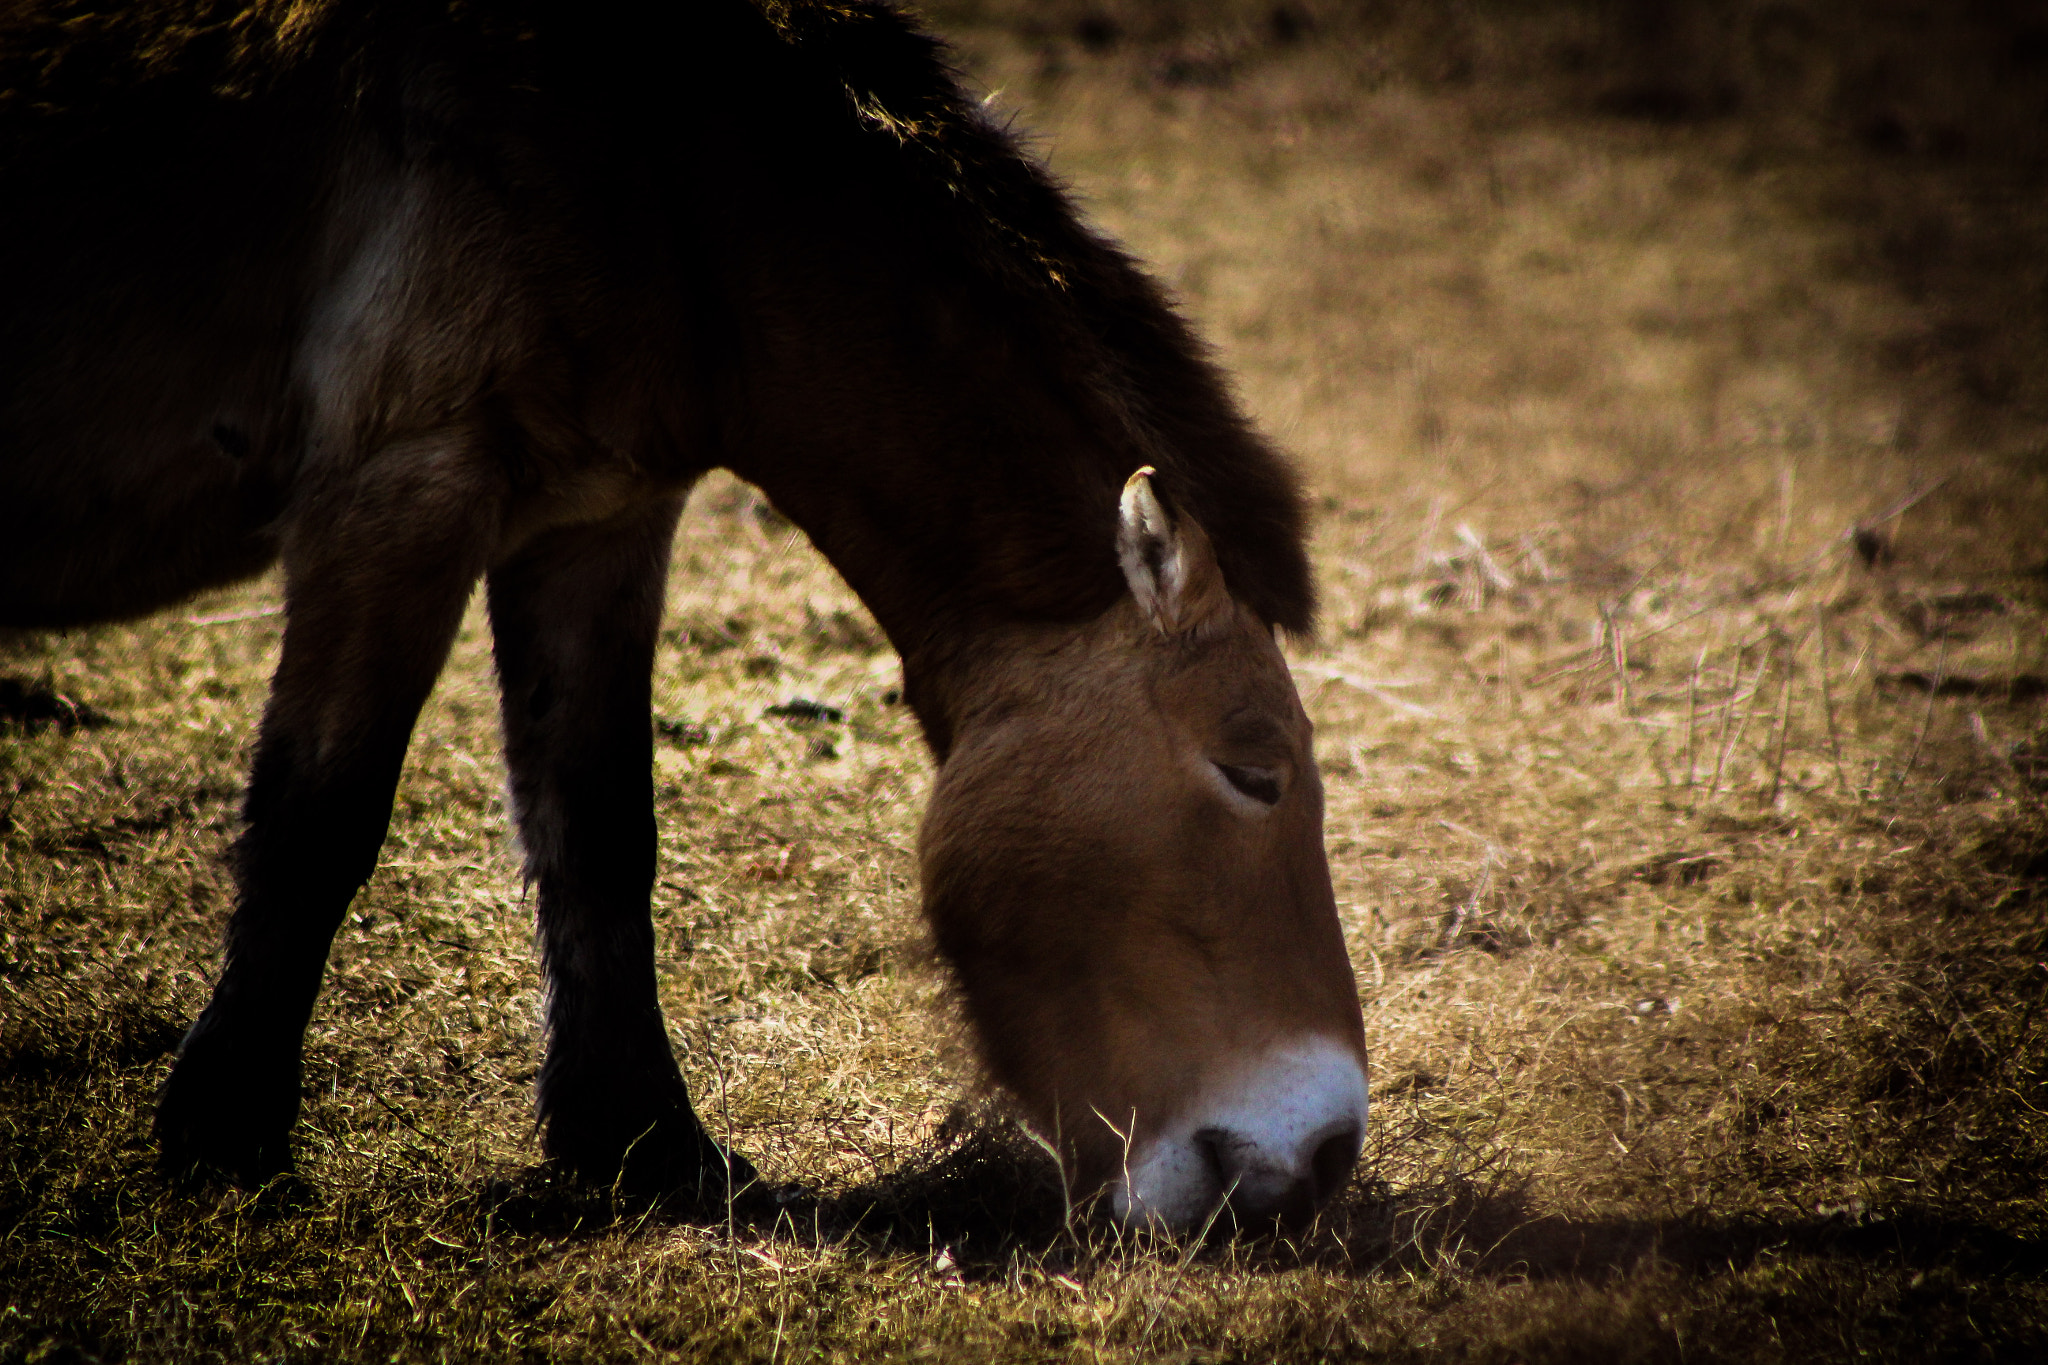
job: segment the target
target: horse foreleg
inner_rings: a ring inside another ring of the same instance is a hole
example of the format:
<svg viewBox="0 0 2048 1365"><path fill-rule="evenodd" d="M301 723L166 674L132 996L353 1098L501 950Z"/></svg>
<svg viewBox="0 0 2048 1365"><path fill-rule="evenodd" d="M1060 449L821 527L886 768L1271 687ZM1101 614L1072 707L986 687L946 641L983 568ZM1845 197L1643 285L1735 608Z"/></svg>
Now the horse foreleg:
<svg viewBox="0 0 2048 1365"><path fill-rule="evenodd" d="M239 900L226 935L225 963L210 1002L186 1036L160 1099L155 1127L166 1169L257 1182L290 1166L289 1137L299 1106L301 1046L333 936L350 900L374 869L411 728L440 668L495 538L499 498L487 463L446 444L422 443L384 452L325 504L318 528L294 527L285 549L287 621L282 655L266 708L245 803L245 829L232 851Z"/></svg>
<svg viewBox="0 0 2048 1365"><path fill-rule="evenodd" d="M693 1109L669 1042L658 999L649 901L656 869L649 686L671 540L681 502L677 497L607 521L553 531L487 577L511 795L524 846L526 879L537 892L538 938L547 984L547 1050L536 1098L548 1155L586 1179L645 1192L680 1190L711 1199L751 1179L751 1168L710 1140Z"/></svg>

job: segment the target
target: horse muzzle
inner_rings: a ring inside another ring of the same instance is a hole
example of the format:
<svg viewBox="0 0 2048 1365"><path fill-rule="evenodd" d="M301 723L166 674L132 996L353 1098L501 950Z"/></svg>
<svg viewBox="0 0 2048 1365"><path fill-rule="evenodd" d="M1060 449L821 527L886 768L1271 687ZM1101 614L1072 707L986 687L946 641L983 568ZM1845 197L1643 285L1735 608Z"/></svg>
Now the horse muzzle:
<svg viewBox="0 0 2048 1365"><path fill-rule="evenodd" d="M1209 1088L1141 1148L1132 1152L1127 1167L1110 1186L1111 1211L1123 1223L1181 1232L1197 1230L1225 1214L1246 1228L1277 1223L1284 1227L1301 1227L1346 1181L1362 1146L1367 1110L1367 1081L1357 1051L1328 1038L1315 1038L1276 1045L1223 1084Z"/></svg>

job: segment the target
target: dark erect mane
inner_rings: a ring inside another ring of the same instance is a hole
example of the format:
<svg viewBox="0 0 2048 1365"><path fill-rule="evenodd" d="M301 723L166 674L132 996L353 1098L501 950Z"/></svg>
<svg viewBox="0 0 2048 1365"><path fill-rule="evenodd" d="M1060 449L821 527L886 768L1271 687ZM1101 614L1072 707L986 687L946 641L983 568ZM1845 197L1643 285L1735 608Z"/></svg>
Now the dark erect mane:
<svg viewBox="0 0 2048 1365"><path fill-rule="evenodd" d="M818 78L838 85L863 138L886 147L929 212L944 216L984 272L1045 326L1061 354L1053 359L1123 428L1107 447L1160 470L1159 493L1176 513L1192 515L1213 538L1220 566L1233 593L1270 621L1298 634L1312 628L1315 595L1304 548L1305 513L1301 491L1289 466L1249 429L1232 398L1227 380L1157 286L1116 246L1088 229L1053 178L964 94L941 45L888 5L861 1L810 4L763 0L761 10ZM1107 606L1123 588L1111 556L1082 552L1067 562L1019 566L1040 581L1059 576L1079 616ZM1074 458L1077 452L1047 450L1042 459ZM1131 470L1111 470L1117 483Z"/></svg>

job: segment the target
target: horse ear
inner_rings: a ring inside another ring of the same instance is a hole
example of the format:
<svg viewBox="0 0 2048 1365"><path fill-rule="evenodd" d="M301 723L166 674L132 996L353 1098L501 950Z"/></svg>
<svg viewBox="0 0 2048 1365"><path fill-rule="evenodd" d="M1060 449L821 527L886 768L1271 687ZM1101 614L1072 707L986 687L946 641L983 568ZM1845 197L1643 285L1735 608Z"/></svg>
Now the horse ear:
<svg viewBox="0 0 2048 1365"><path fill-rule="evenodd" d="M1194 628L1224 606L1228 597L1206 533L1191 519L1176 528L1151 489L1152 466L1145 466L1128 478L1120 498L1117 546L1119 560L1132 595L1144 616L1164 635L1175 635Z"/></svg>

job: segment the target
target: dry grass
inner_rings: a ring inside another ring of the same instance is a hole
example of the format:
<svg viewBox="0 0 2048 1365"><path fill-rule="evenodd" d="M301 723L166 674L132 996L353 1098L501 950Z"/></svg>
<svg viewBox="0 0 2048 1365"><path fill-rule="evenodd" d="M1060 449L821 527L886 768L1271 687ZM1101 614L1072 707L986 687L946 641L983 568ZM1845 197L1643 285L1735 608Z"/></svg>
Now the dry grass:
<svg viewBox="0 0 2048 1365"><path fill-rule="evenodd" d="M1915 37L1934 60L1875 100L1857 80L1899 24L1848 43L1822 6L1808 47L1770 48L1774 9L1741 10L1727 40L1615 38L1574 11L1462 9L1373 23L1339 13L1132 6L948 10L974 69L1025 114L1104 219L1172 278L1318 486L1325 633L1295 657L1329 787L1329 847L1374 1049L1374 1124L1358 1180L1301 1244L1157 1245L1064 1220L1057 1180L963 1065L916 923L912 838L930 772L872 625L810 548L729 479L706 486L685 520L657 684L663 859L655 907L670 1023L706 1116L778 1179L808 1187L774 1213L702 1226L548 1182L529 1121L538 990L500 800L486 638L474 615L414 741L383 866L349 918L310 1038L299 1179L256 1195L170 1193L152 1174L146 1115L180 1029L202 1003L228 896L218 864L279 628L267 582L137 625L14 641L1 661L0 1062L0 1358L1322 1359L1535 1361L2041 1358L2048 1350L2048 813L2048 474L2039 199L2020 192L2038 149L1998 139L2019 95L1943 85L1974 30ZM839 715L767 714L800 697Z"/></svg>

